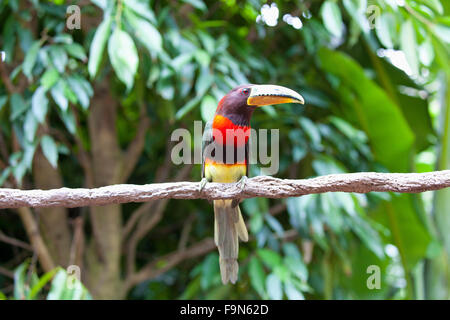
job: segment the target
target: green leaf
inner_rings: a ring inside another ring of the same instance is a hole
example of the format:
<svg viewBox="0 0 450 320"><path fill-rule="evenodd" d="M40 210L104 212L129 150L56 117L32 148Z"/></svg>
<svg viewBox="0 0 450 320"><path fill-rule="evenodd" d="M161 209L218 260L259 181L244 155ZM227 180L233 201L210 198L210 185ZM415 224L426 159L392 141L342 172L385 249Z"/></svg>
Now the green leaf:
<svg viewBox="0 0 450 320"><path fill-rule="evenodd" d="M10 167L6 167L8 168L4 169L0 175L0 186L4 186L3 185L10 175L11 173L11 169Z"/></svg>
<svg viewBox="0 0 450 320"><path fill-rule="evenodd" d="M15 120L28 109L28 105L25 102L22 96L16 93L15 93L11 95L10 103L11 111L10 120L13 121Z"/></svg>
<svg viewBox="0 0 450 320"><path fill-rule="evenodd" d="M391 236L389 240L398 247L402 260L402 264L407 271L414 267L417 263L426 256L428 246L431 240L430 235L425 225L418 216L413 199L413 195L407 194L399 196L393 196L390 202L385 202L376 213L383 218L383 223L391 229ZM367 241L372 241L368 236ZM371 243L369 244L376 245L376 243Z"/></svg>
<svg viewBox="0 0 450 320"><path fill-rule="evenodd" d="M427 6L436 12L441 15L444 13L444 10L440 0L418 0L416 1Z"/></svg>
<svg viewBox="0 0 450 320"><path fill-rule="evenodd" d="M86 110L89 106L90 100L89 95L80 79L76 77L69 77L67 80L70 87L72 89L81 105Z"/></svg>
<svg viewBox="0 0 450 320"><path fill-rule="evenodd" d="M258 255L267 266L273 269L281 263L281 257L275 252L271 250L267 249L260 249L257 251Z"/></svg>
<svg viewBox="0 0 450 320"><path fill-rule="evenodd" d="M265 289L265 275L262 264L261 263L257 257L252 257L249 263L249 273L250 281L252 286L262 298L266 296Z"/></svg>
<svg viewBox="0 0 450 320"><path fill-rule="evenodd" d="M111 22L111 17L107 17L99 26L95 34L91 44L90 49L88 67L89 75L94 78L98 71L99 66L102 58L104 49L110 32Z"/></svg>
<svg viewBox="0 0 450 320"><path fill-rule="evenodd" d="M214 76L213 76L210 71L208 67L205 67L201 68L200 73L195 85L196 93L197 96L203 96L211 86L214 80Z"/></svg>
<svg viewBox="0 0 450 320"><path fill-rule="evenodd" d="M434 59L434 50L431 42L430 39L428 39L422 43L419 48L419 57L422 64L426 66L430 66L432 63Z"/></svg>
<svg viewBox="0 0 450 320"><path fill-rule="evenodd" d="M41 84L45 89L49 89L58 82L59 78L59 74L57 70L54 68L50 68L49 70L48 68L41 78Z"/></svg>
<svg viewBox="0 0 450 320"><path fill-rule="evenodd" d="M396 28L396 24L395 17L392 13L388 12L383 13L377 18L375 31L379 40L383 46L390 49L394 47L394 40L396 36L395 32Z"/></svg>
<svg viewBox="0 0 450 320"><path fill-rule="evenodd" d="M43 123L45 119L48 109L48 100L46 96L46 89L42 86L41 86L37 88L32 97L31 104L32 102L32 110L34 115L38 121L39 123Z"/></svg>
<svg viewBox="0 0 450 320"><path fill-rule="evenodd" d="M284 263L291 272L301 280L306 282L308 278L308 270L306 266L301 257L300 253L298 249L294 244L290 243L284 243L283 246L283 250L285 254Z"/></svg>
<svg viewBox="0 0 450 320"><path fill-rule="evenodd" d="M66 52L63 47L55 45L53 45L52 47L51 45L49 52L52 64L53 64L60 73L63 73L65 69L68 59L67 53Z"/></svg>
<svg viewBox="0 0 450 320"><path fill-rule="evenodd" d="M40 278L37 284L36 284L32 287L30 292L27 298L33 300L39 293L46 284L51 280L58 270L58 268L56 268L46 273L42 276Z"/></svg>
<svg viewBox="0 0 450 320"><path fill-rule="evenodd" d="M70 44L66 44L63 46L64 48L69 54L70 55L84 62L87 61L87 56L86 56L84 48L79 44L77 43L72 43Z"/></svg>
<svg viewBox="0 0 450 320"><path fill-rule="evenodd" d="M178 121L180 119L195 107L202 99L202 97L200 96L196 96L187 103L181 108L179 109L175 115L175 117Z"/></svg>
<svg viewBox="0 0 450 320"><path fill-rule="evenodd" d="M63 298L64 292L66 289L66 285L67 275L66 271L60 268L54 277L52 283L50 290L47 296L47 300L62 300Z"/></svg>
<svg viewBox="0 0 450 320"><path fill-rule="evenodd" d="M299 123L302 129L303 129L310 139L313 147L318 148L322 147L321 146L321 138L320 133L317 126L309 119L305 117L303 117L299 119Z"/></svg>
<svg viewBox="0 0 450 320"><path fill-rule="evenodd" d="M215 113L217 104L216 105L216 101L212 96L208 95L203 98L201 105L201 111L202 119L206 122L207 122L212 119Z"/></svg>
<svg viewBox="0 0 450 320"><path fill-rule="evenodd" d="M162 71L156 86L157 92L166 100L172 100L174 96L175 92L175 88L173 82L173 71L165 67Z"/></svg>
<svg viewBox="0 0 450 320"><path fill-rule="evenodd" d="M38 121L36 119L32 110L29 110L25 118L24 127L24 131L26 139L30 142L34 141L35 136L38 125Z"/></svg>
<svg viewBox="0 0 450 320"><path fill-rule="evenodd" d="M283 295L282 290L282 284L278 276L273 273L270 273L266 279L266 289L270 299L275 300L281 300Z"/></svg>
<svg viewBox="0 0 450 320"><path fill-rule="evenodd" d="M365 131L369 138L376 159L393 172L404 172L409 171L409 159L410 151L414 141L414 135L400 109L387 95L380 87L367 77L361 66L350 57L342 53L322 48L319 52L319 57L323 69L339 78L341 82L339 92L343 101L342 106L348 114L352 114L354 121ZM349 91L355 93L350 96Z"/></svg>
<svg viewBox="0 0 450 320"><path fill-rule="evenodd" d="M320 11L321 15L324 25L329 32L334 36L340 38L343 33L343 23L341 13L339 7L336 2L332 1L325 1L322 5Z"/></svg>
<svg viewBox="0 0 450 320"><path fill-rule="evenodd" d="M2 50L4 50L6 54L6 59L4 60L8 63L11 63L13 59L14 55L14 52L16 44L16 29L20 23L16 20L14 15L10 15L6 20L6 22L4 25L3 30L2 41L3 45Z"/></svg>
<svg viewBox="0 0 450 320"><path fill-rule="evenodd" d="M91 300L92 298L89 293L79 280L75 277L70 275L63 268L58 268L56 274L53 279L51 287L48 295L46 300Z"/></svg>
<svg viewBox="0 0 450 320"><path fill-rule="evenodd" d="M55 86L52 87L50 91L53 98L56 103L62 111L66 111L68 108L68 100L64 93L65 93L65 82L61 79L60 79Z"/></svg>
<svg viewBox="0 0 450 320"><path fill-rule="evenodd" d="M449 44L450 42L450 27L442 25L434 25L432 28L433 31L435 35L441 39L444 43Z"/></svg>
<svg viewBox="0 0 450 320"><path fill-rule="evenodd" d="M24 300L26 297L26 289L25 285L26 281L26 275L29 263L27 259L26 261L19 265L14 272L14 298L17 300Z"/></svg>
<svg viewBox="0 0 450 320"><path fill-rule="evenodd" d="M138 65L138 54L134 42L127 32L119 29L115 29L108 42L108 52L111 63L118 77L126 86L129 91L132 87L134 82L134 77L136 73Z"/></svg>
<svg viewBox="0 0 450 320"><path fill-rule="evenodd" d="M202 0L182 0L182 1L191 5L195 8L199 9L199 10L203 11L207 10L207 8L205 4Z"/></svg>
<svg viewBox="0 0 450 320"><path fill-rule="evenodd" d="M44 135L41 139L41 144L42 150L45 156L51 165L55 168L57 167L58 157L58 153L56 144L52 137L48 136L49 135Z"/></svg>
<svg viewBox="0 0 450 320"><path fill-rule="evenodd" d="M212 284L215 277L215 276L219 274L218 257L217 253L212 253L205 259L202 266L201 281L201 287L204 289L209 289Z"/></svg>
<svg viewBox="0 0 450 320"><path fill-rule="evenodd" d="M410 19L403 23L401 28L400 35L400 46L402 50L405 54L406 59L413 75L418 75L419 71L419 63L417 53L417 47L416 35L412 21Z"/></svg>
<svg viewBox="0 0 450 320"><path fill-rule="evenodd" d="M60 34L52 38L54 43L70 44L73 43L73 39L71 35L67 34Z"/></svg>
<svg viewBox="0 0 450 320"><path fill-rule="evenodd" d="M76 125L75 118L73 112L69 109L65 110L67 111L62 111L60 112L60 116L69 132L72 134L75 134L76 130Z"/></svg>
<svg viewBox="0 0 450 320"><path fill-rule="evenodd" d="M294 285L290 283L286 283L285 286L285 293L289 300L305 300L305 299L303 295Z"/></svg>
<svg viewBox="0 0 450 320"><path fill-rule="evenodd" d="M154 54L162 51L162 38L160 34L156 28L148 22L138 17L128 10L125 10L125 16L127 20L133 28L134 34L141 43L146 47L150 54Z"/></svg>
<svg viewBox="0 0 450 320"><path fill-rule="evenodd" d="M148 19L152 24L156 24L156 19L153 11L149 8L147 3L139 0L125 0L124 2L126 7L131 9L132 10L137 14Z"/></svg>
<svg viewBox="0 0 450 320"><path fill-rule="evenodd" d="M266 214L265 217L264 217L267 223L270 227L277 235L277 236L282 237L284 234L284 230L282 226L278 220L276 218L269 214Z"/></svg>
<svg viewBox="0 0 450 320"><path fill-rule="evenodd" d="M206 67L210 65L211 59L210 55L205 50L199 49L195 51L194 56L197 61L202 67Z"/></svg>
<svg viewBox="0 0 450 320"><path fill-rule="evenodd" d="M3 106L7 103L8 99L8 96L6 95L2 96L0 96L0 111L2 110Z"/></svg>
<svg viewBox="0 0 450 320"><path fill-rule="evenodd" d="M39 50L42 44L40 40L36 40L26 54L23 64L23 73L27 76L28 80L32 78L32 70L36 62Z"/></svg>
<svg viewBox="0 0 450 320"><path fill-rule="evenodd" d="M91 0L94 4L101 8L101 9L106 10L107 6L107 0Z"/></svg>

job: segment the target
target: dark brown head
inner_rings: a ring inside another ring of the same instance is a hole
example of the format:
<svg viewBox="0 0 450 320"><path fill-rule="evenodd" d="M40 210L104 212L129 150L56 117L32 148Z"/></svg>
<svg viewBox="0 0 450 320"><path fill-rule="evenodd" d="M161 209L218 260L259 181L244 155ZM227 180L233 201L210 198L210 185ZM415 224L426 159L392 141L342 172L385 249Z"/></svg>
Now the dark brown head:
<svg viewBox="0 0 450 320"><path fill-rule="evenodd" d="M226 95L221 99L216 110L216 114L224 116L231 120L235 125L248 126L253 112L257 107L261 106L286 103L297 103L304 104L304 100L302 96L293 90L281 86L273 85L263 85L247 84L235 87Z"/></svg>

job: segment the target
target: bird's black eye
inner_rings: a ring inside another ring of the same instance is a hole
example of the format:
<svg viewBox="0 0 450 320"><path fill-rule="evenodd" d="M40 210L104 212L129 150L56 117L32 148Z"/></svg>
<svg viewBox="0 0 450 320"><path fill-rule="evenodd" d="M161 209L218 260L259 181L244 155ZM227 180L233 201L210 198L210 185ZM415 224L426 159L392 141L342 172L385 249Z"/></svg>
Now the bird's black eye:
<svg viewBox="0 0 450 320"><path fill-rule="evenodd" d="M248 95L250 91L248 88L245 88L241 90L241 93L244 95Z"/></svg>

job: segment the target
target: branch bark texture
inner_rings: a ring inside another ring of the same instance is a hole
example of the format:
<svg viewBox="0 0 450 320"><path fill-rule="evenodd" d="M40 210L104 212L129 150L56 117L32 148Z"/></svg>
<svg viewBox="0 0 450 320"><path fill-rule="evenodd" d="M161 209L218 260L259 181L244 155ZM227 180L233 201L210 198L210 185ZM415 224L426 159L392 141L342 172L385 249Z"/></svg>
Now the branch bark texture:
<svg viewBox="0 0 450 320"><path fill-rule="evenodd" d="M344 174L336 174L301 180L281 179L268 176L260 176L248 179L242 192L237 184L230 184L208 183L200 193L198 182L182 182L160 183L141 185L119 184L90 189L81 188L77 189L64 188L48 190L34 190L0 189L0 209L26 207L74 207L103 205L132 202L142 202L161 199L225 199L258 197L277 198L295 197L310 194L332 192L353 192L357 193L378 192L388 192L415 193L442 189L450 187L450 170L422 173L381 173L367 172Z"/></svg>

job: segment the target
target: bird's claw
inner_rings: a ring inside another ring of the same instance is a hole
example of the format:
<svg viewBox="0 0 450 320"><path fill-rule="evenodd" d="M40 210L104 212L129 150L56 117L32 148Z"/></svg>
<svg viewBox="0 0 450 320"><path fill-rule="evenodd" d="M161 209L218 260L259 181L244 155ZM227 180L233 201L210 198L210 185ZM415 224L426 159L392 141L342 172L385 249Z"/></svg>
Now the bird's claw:
<svg viewBox="0 0 450 320"><path fill-rule="evenodd" d="M247 176L242 176L240 180L237 182L239 186L241 192L243 192L245 188L246 182L248 178Z"/></svg>
<svg viewBox="0 0 450 320"><path fill-rule="evenodd" d="M245 188L246 182L248 178L247 176L242 176L240 180L237 183L241 192L243 192ZM233 209L235 207L239 204L241 200L240 198L235 198L237 199L233 199L232 204Z"/></svg>
<svg viewBox="0 0 450 320"><path fill-rule="evenodd" d="M208 182L209 181L205 178L201 178L203 179L199 182L199 187L198 191L201 192L202 192L203 189Z"/></svg>

